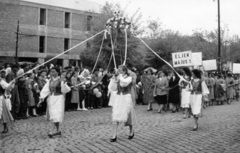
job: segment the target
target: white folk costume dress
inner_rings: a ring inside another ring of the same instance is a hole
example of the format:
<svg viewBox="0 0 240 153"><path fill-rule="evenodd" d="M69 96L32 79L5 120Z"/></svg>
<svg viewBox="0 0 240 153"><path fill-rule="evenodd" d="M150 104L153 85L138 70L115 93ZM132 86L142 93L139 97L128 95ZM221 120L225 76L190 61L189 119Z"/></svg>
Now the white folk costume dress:
<svg viewBox="0 0 240 153"><path fill-rule="evenodd" d="M185 81L183 80L181 79L179 82L180 87L182 84L183 86L181 89L181 107L184 108L189 108L190 106L190 95L191 93L189 89L190 86L188 85L191 83L185 82L188 81L190 81L190 78L188 77L184 77L185 80L187 80Z"/></svg>
<svg viewBox="0 0 240 153"><path fill-rule="evenodd" d="M63 120L64 114L65 94L69 92L71 90L69 86L65 83L62 81L60 77L56 77L58 78L53 78L48 81L47 82L42 89L40 94L40 98L44 98L43 99L48 96L47 101L47 119L52 122L56 123L57 122L62 122Z"/></svg>
<svg viewBox="0 0 240 153"><path fill-rule="evenodd" d="M117 79L116 81L115 77L114 77L110 79L110 82L108 86L108 95L110 96L109 100L109 104L108 105L112 107L113 107L114 103L115 98L116 100L117 90Z"/></svg>
<svg viewBox="0 0 240 153"><path fill-rule="evenodd" d="M112 120L115 122L122 122L126 124L124 125L133 125L134 119L134 107L133 98L131 94L132 82L132 77L119 75L119 81L117 87L117 92L116 94L112 100Z"/></svg>
<svg viewBox="0 0 240 153"><path fill-rule="evenodd" d="M5 89L10 88L11 85L9 84L4 80L0 78L0 119L2 122L3 123L7 123L14 120L13 119L13 118L10 111L11 111L11 100L10 102L11 95L7 95L3 93L5 93Z"/></svg>
<svg viewBox="0 0 240 153"><path fill-rule="evenodd" d="M190 102L192 113L192 114L197 116L201 115L202 103L202 97L208 95L209 93L209 91L205 82L206 81L204 81L200 79L193 79L191 82L190 89L191 91Z"/></svg>

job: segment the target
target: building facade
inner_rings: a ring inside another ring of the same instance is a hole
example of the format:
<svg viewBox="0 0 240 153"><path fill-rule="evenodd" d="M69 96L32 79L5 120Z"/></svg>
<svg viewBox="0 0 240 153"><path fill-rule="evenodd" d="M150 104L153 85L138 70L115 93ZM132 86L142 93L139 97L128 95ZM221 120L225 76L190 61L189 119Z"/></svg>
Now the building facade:
<svg viewBox="0 0 240 153"><path fill-rule="evenodd" d="M5 8L5 12L1 11L1 15L5 14L4 18L0 20L4 27L0 27L0 39L1 43L0 50L0 56L2 59L16 56L16 49L19 62L20 61L26 61L43 63L45 61L65 51L81 42L87 38L91 29L91 20L99 15L100 6L95 3L85 0L79 0L77 1L68 0L68 3L72 1L72 5L68 6L65 4L60 5L58 0L52 0L48 2L47 0L3 0L0 4L0 8ZM79 64L80 58L80 52L86 49L87 45L86 43L79 46L67 53L57 58L53 63L64 66ZM19 21L19 29L18 42L17 40L17 21ZM96 10L91 10L93 5ZM73 5L74 1L77 5ZM5 31L5 33L1 32L1 31Z"/></svg>

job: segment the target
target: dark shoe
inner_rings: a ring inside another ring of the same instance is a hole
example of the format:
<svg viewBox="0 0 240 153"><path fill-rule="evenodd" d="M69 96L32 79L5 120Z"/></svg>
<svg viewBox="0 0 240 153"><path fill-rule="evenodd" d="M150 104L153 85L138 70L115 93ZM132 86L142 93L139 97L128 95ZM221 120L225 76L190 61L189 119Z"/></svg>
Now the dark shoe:
<svg viewBox="0 0 240 153"><path fill-rule="evenodd" d="M152 111L154 109L151 108L149 109L146 110L148 111Z"/></svg>
<svg viewBox="0 0 240 153"><path fill-rule="evenodd" d="M3 133L7 133L8 131L8 129L5 129L1 132Z"/></svg>
<svg viewBox="0 0 240 153"><path fill-rule="evenodd" d="M31 116L33 117L38 117L38 115L36 114L34 115Z"/></svg>
<svg viewBox="0 0 240 153"><path fill-rule="evenodd" d="M172 110L172 113L176 113L176 110Z"/></svg>
<svg viewBox="0 0 240 153"><path fill-rule="evenodd" d="M117 140L117 135L115 138L111 138L110 141L111 142L116 142Z"/></svg>
<svg viewBox="0 0 240 153"><path fill-rule="evenodd" d="M49 139L50 138L53 138L53 135L52 134L48 134Z"/></svg>
<svg viewBox="0 0 240 153"><path fill-rule="evenodd" d="M21 118L17 116L14 116L15 121L16 120L20 120Z"/></svg>
<svg viewBox="0 0 240 153"><path fill-rule="evenodd" d="M51 135L53 136L61 136L61 131L59 131L54 134Z"/></svg>
<svg viewBox="0 0 240 153"><path fill-rule="evenodd" d="M129 141L130 140L134 138L134 133L133 131L133 135L128 137Z"/></svg>
<svg viewBox="0 0 240 153"><path fill-rule="evenodd" d="M198 123L197 126L191 131L197 131L198 127Z"/></svg>

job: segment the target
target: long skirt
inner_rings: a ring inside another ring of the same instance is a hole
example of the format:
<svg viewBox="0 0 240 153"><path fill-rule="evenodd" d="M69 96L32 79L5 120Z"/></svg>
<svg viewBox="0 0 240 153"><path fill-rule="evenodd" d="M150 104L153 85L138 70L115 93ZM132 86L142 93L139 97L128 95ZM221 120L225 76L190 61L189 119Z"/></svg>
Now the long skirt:
<svg viewBox="0 0 240 153"><path fill-rule="evenodd" d="M228 87L227 90L227 95L226 93L227 98L231 98L232 100L234 93L233 87Z"/></svg>
<svg viewBox="0 0 240 153"><path fill-rule="evenodd" d="M210 92L209 97L210 100L214 100L215 99L214 94L214 89L215 88L211 87L209 89Z"/></svg>
<svg viewBox="0 0 240 153"><path fill-rule="evenodd" d="M72 103L79 103L79 91L77 90L72 90L71 104Z"/></svg>
<svg viewBox="0 0 240 153"><path fill-rule="evenodd" d="M182 89L181 96L181 107L184 108L189 108L190 104L190 98L191 92L187 91L186 89Z"/></svg>
<svg viewBox="0 0 240 153"><path fill-rule="evenodd" d="M35 107L36 105L36 104L33 93L32 89L28 89L28 98L29 102L28 106L31 107Z"/></svg>
<svg viewBox="0 0 240 153"><path fill-rule="evenodd" d="M56 123L57 122L62 122L64 117L64 107L65 107L64 105L65 99L64 95L58 95L56 96L52 95L48 97L47 102L47 119L52 122Z"/></svg>
<svg viewBox="0 0 240 153"><path fill-rule="evenodd" d="M114 106L114 101L116 100L117 96L117 91L113 91L110 93L109 104L108 105L112 107Z"/></svg>
<svg viewBox="0 0 240 153"><path fill-rule="evenodd" d="M125 95L119 94L121 95L115 95L113 100L112 113L112 118L113 122L122 122L126 123L130 116L131 114L132 116L131 112L133 109L133 102L131 94L127 94Z"/></svg>
<svg viewBox="0 0 240 153"><path fill-rule="evenodd" d="M202 94L191 94L190 99L190 103L193 116L194 115L199 116L201 115L202 101Z"/></svg>
<svg viewBox="0 0 240 153"><path fill-rule="evenodd" d="M157 95L155 98L155 99L160 106L162 104L163 105L167 104L167 95Z"/></svg>
<svg viewBox="0 0 240 153"><path fill-rule="evenodd" d="M0 119L2 122L3 123L7 123L14 120L10 112L11 106L10 107L11 103L10 100L8 101L7 102L3 96L0 96Z"/></svg>

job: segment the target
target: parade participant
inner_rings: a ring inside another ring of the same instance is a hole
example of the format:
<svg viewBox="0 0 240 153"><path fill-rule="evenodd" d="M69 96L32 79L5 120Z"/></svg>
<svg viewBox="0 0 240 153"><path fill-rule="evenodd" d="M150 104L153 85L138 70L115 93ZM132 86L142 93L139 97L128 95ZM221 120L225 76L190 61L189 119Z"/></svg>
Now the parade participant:
<svg viewBox="0 0 240 153"><path fill-rule="evenodd" d="M156 79L154 87L153 94L159 106L158 111L158 113L162 113L161 112L163 108L167 103L167 96L168 92L167 90L168 86L169 86L167 77L165 76L167 76L167 72L163 72L161 70L158 74L158 79Z"/></svg>
<svg viewBox="0 0 240 153"><path fill-rule="evenodd" d="M54 124L52 124L52 128L49 134L47 135L51 138L54 136L61 135L61 131L59 129L59 123L63 122L64 113L64 109L65 95L67 93L71 90L70 88L65 81L65 78L61 78L60 70L56 67L52 67L50 70L50 74L51 78L50 79L44 86L40 93L40 101L38 105L38 106L44 101L44 97L45 99L48 95L47 102L47 119ZM56 127L56 132L55 130Z"/></svg>
<svg viewBox="0 0 240 153"><path fill-rule="evenodd" d="M110 100L112 100L112 111L113 131L113 136L110 140L110 142L116 142L117 140L117 130L119 123L125 123L125 126L129 126L130 132L128 139L132 139L134 136L133 126L134 120L134 114L132 110L134 109L133 105L133 101L131 93L132 82L132 78L128 73L127 67L122 65L120 65L118 70L119 74L117 78L117 93L114 97L116 98Z"/></svg>
<svg viewBox="0 0 240 153"><path fill-rule="evenodd" d="M175 113L178 108L178 106L180 102L180 93L178 84L179 80L179 78L173 70L171 73L171 77L169 81L169 89L170 87L169 94L169 102L172 106L172 113Z"/></svg>
<svg viewBox="0 0 240 153"><path fill-rule="evenodd" d="M193 81L192 79L191 81L190 88L191 94L190 98L190 102L192 113L194 117L194 122L195 122L194 126L193 131L196 131L198 128L198 119L201 114L202 102L203 97L205 97L208 93L209 95L209 91L206 84L204 80L201 79L201 71L194 69L192 72Z"/></svg>
<svg viewBox="0 0 240 153"><path fill-rule="evenodd" d="M191 92L189 90L189 85L190 79L191 81L191 72L189 68L185 67L184 69L183 67L183 78L186 80L180 79L179 84L179 85L181 89L181 106L184 110L184 117L182 118L187 119L185 118L190 117L190 111L189 113L190 103L190 96ZM188 83L187 81L188 81L189 81Z"/></svg>
<svg viewBox="0 0 240 153"><path fill-rule="evenodd" d="M10 88L11 90L14 86L14 83L16 82L12 82L8 84L5 80L6 79L0 78L0 119L3 124L4 128L5 129L1 132L3 133L7 133L8 132L8 128L7 123L9 123L9 122L14 120L12 116L10 111L11 109L11 102L10 97L11 99ZM4 71L6 70L1 70L1 72Z"/></svg>
<svg viewBox="0 0 240 153"><path fill-rule="evenodd" d="M144 92L143 98L143 102L144 104L148 104L148 109L146 110L151 111L152 109L152 104L155 100L154 99L153 92L154 88L154 84L156 79L153 75L153 73L152 69L148 69L145 74L142 75L141 81L143 85L143 94Z"/></svg>

